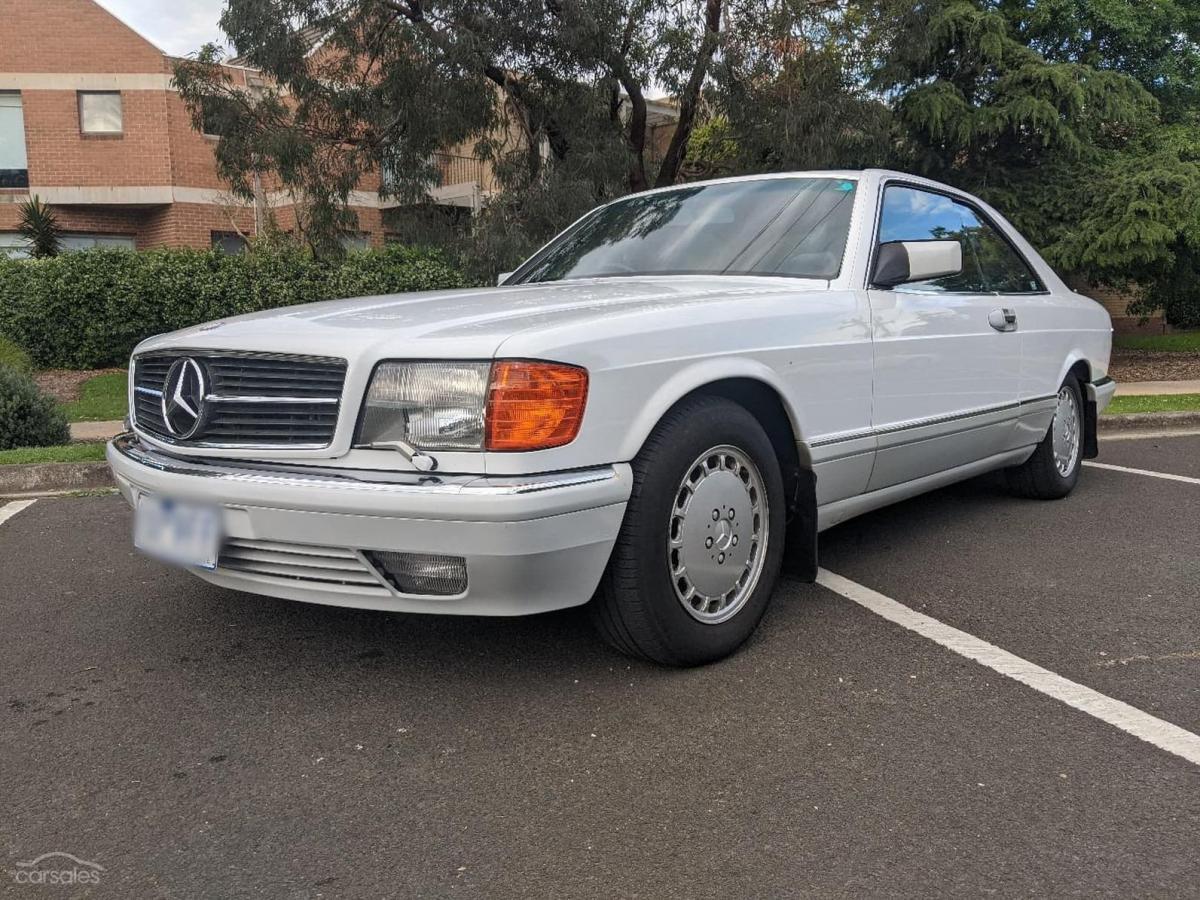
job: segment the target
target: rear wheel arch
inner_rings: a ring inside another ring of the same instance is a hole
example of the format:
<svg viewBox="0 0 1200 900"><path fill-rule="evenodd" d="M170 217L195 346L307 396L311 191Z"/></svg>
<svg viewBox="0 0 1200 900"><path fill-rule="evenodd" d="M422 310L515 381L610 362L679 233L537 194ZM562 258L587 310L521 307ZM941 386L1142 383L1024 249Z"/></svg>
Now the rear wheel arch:
<svg viewBox="0 0 1200 900"><path fill-rule="evenodd" d="M1068 371L1067 375L1074 375L1083 387L1092 381L1092 371L1090 363L1085 359L1078 359L1073 362Z"/></svg>
<svg viewBox="0 0 1200 900"><path fill-rule="evenodd" d="M1091 383L1093 377L1091 365L1086 359L1076 359L1068 370L1064 379L1074 377L1079 385L1083 406L1083 441L1082 454L1084 459L1094 459L1099 455L1098 440L1098 412L1095 400L1089 398L1088 387Z"/></svg>

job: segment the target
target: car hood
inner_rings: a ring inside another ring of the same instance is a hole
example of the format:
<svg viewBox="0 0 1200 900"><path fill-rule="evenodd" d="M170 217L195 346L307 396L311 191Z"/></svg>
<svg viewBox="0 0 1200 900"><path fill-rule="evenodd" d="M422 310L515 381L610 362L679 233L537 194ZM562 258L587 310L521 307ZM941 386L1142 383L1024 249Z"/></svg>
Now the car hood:
<svg viewBox="0 0 1200 900"><path fill-rule="evenodd" d="M138 352L166 348L215 349L358 357L488 358L508 337L535 329L603 322L608 319L700 303L827 288L827 281L741 276L662 276L654 277L588 279L530 285L364 297L290 307L215 321L151 339L138 346Z"/></svg>

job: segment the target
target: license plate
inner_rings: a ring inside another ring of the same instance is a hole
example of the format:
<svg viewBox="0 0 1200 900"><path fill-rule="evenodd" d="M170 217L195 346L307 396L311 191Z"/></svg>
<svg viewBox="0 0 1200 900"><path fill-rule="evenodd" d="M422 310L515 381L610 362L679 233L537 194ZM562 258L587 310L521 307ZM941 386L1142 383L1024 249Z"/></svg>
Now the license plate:
<svg viewBox="0 0 1200 900"><path fill-rule="evenodd" d="M152 495L141 495L135 512L134 544L137 549L148 555L176 565L209 569L216 569L221 543L221 513L218 507L187 503Z"/></svg>

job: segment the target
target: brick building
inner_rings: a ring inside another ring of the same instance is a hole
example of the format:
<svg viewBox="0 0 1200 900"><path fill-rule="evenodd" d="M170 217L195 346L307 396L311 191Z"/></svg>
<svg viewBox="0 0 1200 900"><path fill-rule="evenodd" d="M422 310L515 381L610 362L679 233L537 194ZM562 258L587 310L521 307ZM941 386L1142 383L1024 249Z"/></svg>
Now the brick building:
<svg viewBox="0 0 1200 900"><path fill-rule="evenodd" d="M256 231L267 207L284 230L295 226L295 208L286 198L265 191L258 209L234 199L216 172L213 150L218 139L197 132L172 82L172 58L91 0L5 0L0 52L0 252L19 255L24 243L17 231L21 204L34 195L52 207L64 232L66 247L115 246L132 248L221 246L232 251ZM442 159L443 178L430 192L437 203L478 208L490 185L479 161L460 154ZM358 217L358 233L346 236L349 245L380 245L385 239L384 214L391 204L368 185L352 194L352 208ZM252 91L259 76L253 69L229 66L234 81Z"/></svg>

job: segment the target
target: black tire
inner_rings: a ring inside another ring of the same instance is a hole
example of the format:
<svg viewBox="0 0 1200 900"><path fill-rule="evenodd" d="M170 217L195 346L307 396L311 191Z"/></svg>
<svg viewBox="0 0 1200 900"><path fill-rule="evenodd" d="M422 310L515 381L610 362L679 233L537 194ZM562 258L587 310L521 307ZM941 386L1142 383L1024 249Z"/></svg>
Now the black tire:
<svg viewBox="0 0 1200 900"><path fill-rule="evenodd" d="M1075 375L1069 375L1060 390L1070 392L1073 397L1076 417L1077 438L1073 464L1066 474L1060 472L1055 459L1054 444L1055 430L1059 422L1057 413L1046 434L1031 457L1021 465L1005 470L1006 480L1011 491L1017 495L1028 498L1048 500L1066 497L1074 488L1079 478L1082 461L1085 422L1081 387Z"/></svg>
<svg viewBox="0 0 1200 900"><path fill-rule="evenodd" d="M623 654L671 666L695 666L718 660L732 653L752 634L766 610L780 570L784 548L785 500L779 463L773 447L762 426L745 408L725 398L701 396L684 401L672 409L658 424L633 462L633 486L623 525L601 585L590 606L593 622L604 639ZM766 495L766 532L750 560L763 559L756 584L747 589L731 618L716 623L701 621L687 610L673 583L667 533L674 527L683 477L697 471L696 462L710 449L729 446L753 463Z"/></svg>

